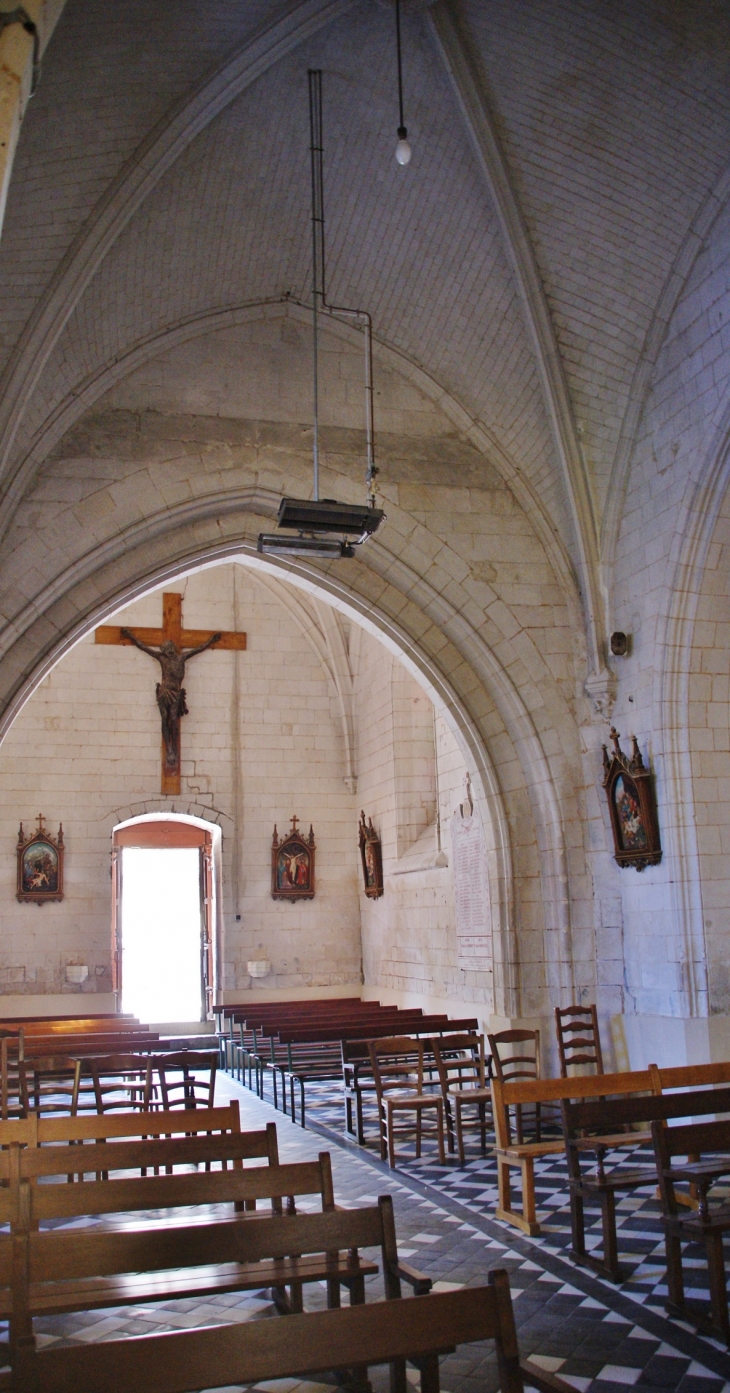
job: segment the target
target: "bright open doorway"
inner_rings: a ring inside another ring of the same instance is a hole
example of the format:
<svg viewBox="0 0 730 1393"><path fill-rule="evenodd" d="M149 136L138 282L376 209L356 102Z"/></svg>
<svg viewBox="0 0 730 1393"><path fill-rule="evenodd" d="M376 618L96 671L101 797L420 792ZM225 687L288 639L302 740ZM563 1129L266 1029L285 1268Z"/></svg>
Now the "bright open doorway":
<svg viewBox="0 0 730 1393"><path fill-rule="evenodd" d="M154 818L117 827L114 832L112 929L117 1007L147 1023L193 1022L206 1017L212 1004L213 966L214 885L212 866L213 837L204 824L174 819Z"/></svg>
<svg viewBox="0 0 730 1393"><path fill-rule="evenodd" d="M199 1018L201 1009L201 921L199 853L197 848L154 849L127 847L122 851L122 1009L146 1022L194 1021Z"/></svg>

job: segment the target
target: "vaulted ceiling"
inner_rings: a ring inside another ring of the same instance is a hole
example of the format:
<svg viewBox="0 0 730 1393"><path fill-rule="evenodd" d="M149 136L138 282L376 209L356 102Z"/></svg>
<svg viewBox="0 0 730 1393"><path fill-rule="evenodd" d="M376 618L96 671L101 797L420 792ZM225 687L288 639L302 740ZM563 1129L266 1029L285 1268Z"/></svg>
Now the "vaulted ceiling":
<svg viewBox="0 0 730 1393"><path fill-rule="evenodd" d="M5 528L74 401L90 404L108 366L193 317L287 293L306 301L309 277L307 67L324 69L328 276L331 299L369 309L377 340L396 349L454 397L492 440L492 465L519 478L564 547L584 598L590 668L601 669L607 572L640 412L668 320L700 244L726 196L730 142L730 2L724 0L484 0L404 0L404 82L413 161L403 170L393 160L397 108L392 0L206 0L154 6L147 0L69 0L46 51L42 79L26 113L9 192L0 253L0 518Z"/></svg>

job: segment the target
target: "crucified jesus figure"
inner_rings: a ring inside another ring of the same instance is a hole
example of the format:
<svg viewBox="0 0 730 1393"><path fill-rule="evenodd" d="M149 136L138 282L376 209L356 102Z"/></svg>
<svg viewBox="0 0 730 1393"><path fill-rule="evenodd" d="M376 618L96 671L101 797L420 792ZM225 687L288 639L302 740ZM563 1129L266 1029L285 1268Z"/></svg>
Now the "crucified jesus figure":
<svg viewBox="0 0 730 1393"><path fill-rule="evenodd" d="M179 760L179 748L180 720L188 711L183 683L186 661L210 647L222 638L218 632L196 647L182 651L173 640L167 640L158 648L149 646L136 637L130 629L121 628L121 636L129 640L142 651L157 660L161 667L161 680L156 685L156 697L161 719L163 741L165 746L166 765L172 770L177 768Z"/></svg>

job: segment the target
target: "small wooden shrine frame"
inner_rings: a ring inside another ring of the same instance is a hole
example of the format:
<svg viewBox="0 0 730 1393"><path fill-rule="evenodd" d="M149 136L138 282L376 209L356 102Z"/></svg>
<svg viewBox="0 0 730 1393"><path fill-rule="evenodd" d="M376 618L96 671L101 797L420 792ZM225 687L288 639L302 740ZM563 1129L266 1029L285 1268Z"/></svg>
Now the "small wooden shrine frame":
<svg viewBox="0 0 730 1393"><path fill-rule="evenodd" d="M661 862L662 852L651 770L644 765L635 735L631 737L632 743L631 756L626 755L620 748L618 732L612 727L610 733L614 748L612 756L603 745L604 787L606 791L614 840L615 858L620 867L632 866L638 871Z"/></svg>
<svg viewBox="0 0 730 1393"><path fill-rule="evenodd" d="M29 836L25 836L22 821L19 828L17 848L17 890L16 897L18 901L40 904L64 900L63 886L64 846L62 824L59 828L57 839L52 839L45 829L43 815L38 814L36 830Z"/></svg>
<svg viewBox="0 0 730 1393"><path fill-rule="evenodd" d="M315 858L316 846L311 823L307 840L297 830L298 818L295 814L291 820L291 832L279 842L276 824L273 832L271 871L272 878L271 889L272 898L279 900L313 899L315 895Z"/></svg>
<svg viewBox="0 0 730 1393"><path fill-rule="evenodd" d="M366 822L364 811L361 810L359 828L359 843L363 874L365 895L370 898L379 898L383 893L383 880L382 851L380 839L374 829L371 818Z"/></svg>

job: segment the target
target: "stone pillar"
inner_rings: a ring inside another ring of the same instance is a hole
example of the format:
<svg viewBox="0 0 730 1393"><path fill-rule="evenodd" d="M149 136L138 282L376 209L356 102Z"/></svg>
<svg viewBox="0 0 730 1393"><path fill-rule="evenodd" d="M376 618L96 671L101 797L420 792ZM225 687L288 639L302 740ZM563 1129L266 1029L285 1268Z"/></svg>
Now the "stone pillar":
<svg viewBox="0 0 730 1393"><path fill-rule="evenodd" d="M19 22L7 25L0 32L0 232L1 234L12 166L23 117L32 87L34 36ZM43 53L66 0L26 0L22 5L4 4L4 11L22 9L37 29L39 56Z"/></svg>

